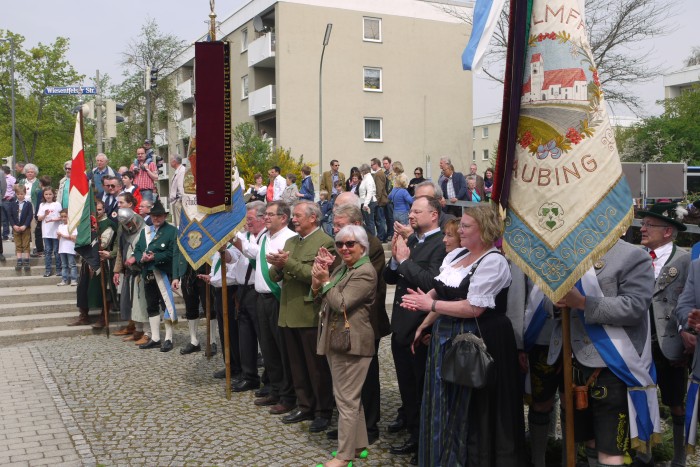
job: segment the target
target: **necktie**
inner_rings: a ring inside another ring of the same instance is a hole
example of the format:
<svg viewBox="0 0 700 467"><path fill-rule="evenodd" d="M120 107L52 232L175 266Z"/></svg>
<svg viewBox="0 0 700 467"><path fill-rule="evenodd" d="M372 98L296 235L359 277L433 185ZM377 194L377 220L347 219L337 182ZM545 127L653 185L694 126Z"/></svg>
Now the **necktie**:
<svg viewBox="0 0 700 467"><path fill-rule="evenodd" d="M649 253L649 254L652 259L652 261L656 259L657 257L657 256L654 250L651 250Z"/></svg>

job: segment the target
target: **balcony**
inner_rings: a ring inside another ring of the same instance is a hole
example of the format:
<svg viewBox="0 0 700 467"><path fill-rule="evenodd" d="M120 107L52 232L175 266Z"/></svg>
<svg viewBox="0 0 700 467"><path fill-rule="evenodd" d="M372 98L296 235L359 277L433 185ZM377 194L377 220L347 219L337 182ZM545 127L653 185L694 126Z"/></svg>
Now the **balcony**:
<svg viewBox="0 0 700 467"><path fill-rule="evenodd" d="M179 131L179 139L183 139L191 137L192 118L188 118L183 120L178 123Z"/></svg>
<svg viewBox="0 0 700 467"><path fill-rule="evenodd" d="M194 102L194 83L192 79L188 79L177 86L178 92L182 103L190 103Z"/></svg>
<svg viewBox="0 0 700 467"><path fill-rule="evenodd" d="M253 67L274 68L275 64L275 48L276 44L275 33L269 32L249 44L247 53L248 59L248 66Z"/></svg>
<svg viewBox="0 0 700 467"><path fill-rule="evenodd" d="M249 116L254 116L269 112L276 110L276 86L272 85L269 85L255 91L249 93L248 99L249 109Z"/></svg>

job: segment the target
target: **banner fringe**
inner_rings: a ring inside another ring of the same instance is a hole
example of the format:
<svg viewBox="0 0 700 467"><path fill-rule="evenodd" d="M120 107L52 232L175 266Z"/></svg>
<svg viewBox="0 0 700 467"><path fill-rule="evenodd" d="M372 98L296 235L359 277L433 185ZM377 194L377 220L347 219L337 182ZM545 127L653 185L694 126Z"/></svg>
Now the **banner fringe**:
<svg viewBox="0 0 700 467"><path fill-rule="evenodd" d="M507 242L503 242L503 249L506 257L520 268L543 292L553 303L556 303L562 298L574 287L579 278L583 276L592 266L604 256L628 229L631 225L634 218L634 211L631 205L629 210L616 227L609 232L605 239L601 241L595 249L582 261L562 284L555 290L525 261L516 253L512 250Z"/></svg>

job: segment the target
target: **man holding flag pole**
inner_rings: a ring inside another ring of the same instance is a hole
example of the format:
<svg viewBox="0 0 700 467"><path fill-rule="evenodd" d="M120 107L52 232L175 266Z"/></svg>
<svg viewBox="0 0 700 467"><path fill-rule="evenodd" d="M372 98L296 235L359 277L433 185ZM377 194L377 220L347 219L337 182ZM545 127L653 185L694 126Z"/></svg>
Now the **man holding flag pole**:
<svg viewBox="0 0 700 467"><path fill-rule="evenodd" d="M561 308L561 323L553 332L549 355L562 351L566 414L566 465L574 467L574 439L585 441L590 465L623 465L625 453L631 448L649 454L652 445L661 438L655 372L651 354L649 310L654 281L651 259L641 250L618 240L633 219L632 196L622 172L598 74L586 33L582 1L564 0L554 5L544 0L510 1L509 36L504 87L504 103L493 197L506 211L503 249L510 260L523 270L542 294ZM500 11L497 0L480 0L476 3L472 37L463 56L464 69L477 68ZM574 413L572 399L573 375L582 395L586 393Z"/></svg>

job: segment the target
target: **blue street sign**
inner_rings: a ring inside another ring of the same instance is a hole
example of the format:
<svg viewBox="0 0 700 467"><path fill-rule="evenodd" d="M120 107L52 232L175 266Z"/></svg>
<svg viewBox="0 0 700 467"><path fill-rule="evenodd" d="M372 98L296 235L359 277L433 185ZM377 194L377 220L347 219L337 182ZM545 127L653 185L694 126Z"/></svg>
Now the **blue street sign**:
<svg viewBox="0 0 700 467"><path fill-rule="evenodd" d="M81 94L86 95L95 95L97 92L97 88L93 86L52 86L44 88L44 94L49 95L77 95Z"/></svg>

